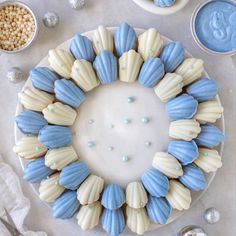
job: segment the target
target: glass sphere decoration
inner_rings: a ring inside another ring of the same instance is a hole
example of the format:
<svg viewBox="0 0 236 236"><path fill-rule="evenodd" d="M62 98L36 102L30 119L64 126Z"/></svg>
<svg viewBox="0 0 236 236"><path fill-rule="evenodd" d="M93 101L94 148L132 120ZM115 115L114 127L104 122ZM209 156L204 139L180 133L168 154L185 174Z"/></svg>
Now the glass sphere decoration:
<svg viewBox="0 0 236 236"><path fill-rule="evenodd" d="M207 236L206 232L200 227L199 226L191 225L189 226L187 226L180 230L179 234L177 235L180 236Z"/></svg>
<svg viewBox="0 0 236 236"><path fill-rule="evenodd" d="M79 9L84 7L85 5L85 0L68 0L70 7L74 9Z"/></svg>
<svg viewBox="0 0 236 236"><path fill-rule="evenodd" d="M220 213L216 208L212 207L207 209L206 209L204 213L204 218L206 222L210 224L214 224L218 222L219 222L220 218Z"/></svg>
<svg viewBox="0 0 236 236"><path fill-rule="evenodd" d="M23 81L24 75L24 74L22 70L18 67L12 67L7 71L7 75L6 75L8 80L13 83L17 83L21 81L22 79Z"/></svg>
<svg viewBox="0 0 236 236"><path fill-rule="evenodd" d="M53 28L57 26L59 23L59 17L57 13L55 12L49 12L45 13L45 14L43 18L43 22L45 26L49 28Z"/></svg>

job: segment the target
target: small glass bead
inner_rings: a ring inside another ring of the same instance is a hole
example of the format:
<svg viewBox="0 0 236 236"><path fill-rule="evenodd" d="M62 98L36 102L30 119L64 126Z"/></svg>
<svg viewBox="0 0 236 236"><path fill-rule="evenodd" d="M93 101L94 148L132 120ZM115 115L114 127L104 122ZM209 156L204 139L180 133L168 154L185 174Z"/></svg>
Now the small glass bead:
<svg viewBox="0 0 236 236"><path fill-rule="evenodd" d="M116 125L112 124L111 123L110 128L114 128L115 126Z"/></svg>
<svg viewBox="0 0 236 236"><path fill-rule="evenodd" d="M150 119L147 117L142 117L141 120L142 123L146 124L150 122Z"/></svg>
<svg viewBox="0 0 236 236"><path fill-rule="evenodd" d="M124 118L124 123L127 124L131 123L131 120L127 118L125 120Z"/></svg>
<svg viewBox="0 0 236 236"><path fill-rule="evenodd" d="M122 157L122 161L124 162L128 162L130 158L126 155L125 155L123 156Z"/></svg>
<svg viewBox="0 0 236 236"><path fill-rule="evenodd" d="M146 148L147 147L151 146L151 142L150 141L146 141L145 144Z"/></svg>
<svg viewBox="0 0 236 236"><path fill-rule="evenodd" d="M94 122L93 118L92 120L91 118L88 122L89 124L93 124Z"/></svg>
<svg viewBox="0 0 236 236"><path fill-rule="evenodd" d="M96 144L92 141L88 141L87 144L88 148L93 148L95 145Z"/></svg>
<svg viewBox="0 0 236 236"><path fill-rule="evenodd" d="M211 208L206 209L205 213L204 211L204 219L205 219L207 223L212 224L213 224L217 223L220 219L220 213L216 208L213 207Z"/></svg>
<svg viewBox="0 0 236 236"><path fill-rule="evenodd" d="M130 95L127 99L128 104L129 103L133 103L135 100L135 98L131 96Z"/></svg>
<svg viewBox="0 0 236 236"><path fill-rule="evenodd" d="M108 146L108 151L113 151L114 149L113 145L112 147L111 145L109 148Z"/></svg>

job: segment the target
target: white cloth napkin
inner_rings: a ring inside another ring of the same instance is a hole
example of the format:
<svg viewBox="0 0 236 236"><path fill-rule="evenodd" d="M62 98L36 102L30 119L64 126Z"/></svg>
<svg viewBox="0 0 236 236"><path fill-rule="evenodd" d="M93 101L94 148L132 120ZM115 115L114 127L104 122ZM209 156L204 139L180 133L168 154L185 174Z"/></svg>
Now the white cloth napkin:
<svg viewBox="0 0 236 236"><path fill-rule="evenodd" d="M4 162L0 154L0 217L7 219L5 212L5 208L9 214L12 218L18 230L25 236L47 236L46 232L38 232L28 231L24 225L24 221L30 209L30 201L23 195L18 176L15 173L9 165ZM10 236L9 232L0 221L0 236Z"/></svg>

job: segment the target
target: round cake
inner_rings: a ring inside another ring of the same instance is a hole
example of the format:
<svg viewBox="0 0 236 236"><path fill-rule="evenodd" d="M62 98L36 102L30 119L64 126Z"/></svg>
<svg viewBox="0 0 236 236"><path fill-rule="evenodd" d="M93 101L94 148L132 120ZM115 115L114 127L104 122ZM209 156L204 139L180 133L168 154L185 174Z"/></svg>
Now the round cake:
<svg viewBox="0 0 236 236"><path fill-rule="evenodd" d="M49 51L48 61L51 67L36 67L30 71L31 86L27 86L19 95L19 99L24 108L16 117L16 126L23 135L16 144L14 151L22 158L29 160L24 171L24 178L31 183L39 183L39 198L51 204L54 217L62 219L72 218L76 213L78 223L83 230L91 229L101 222L102 227L108 234L119 235L124 231L126 224L133 233L142 234L149 229L150 224L164 225L170 222L173 211L187 210L191 204L191 193L204 190L207 186L206 173L214 172L222 166L221 157L216 148L224 139L224 134L214 123L222 116L223 108L217 96L218 86L214 80L204 76L203 60L187 56L181 43L172 41L167 43L156 29L152 28L137 36L135 31L128 23L123 23L113 32L103 26L94 31L92 40L85 36L78 34L71 40L69 51L59 48Z"/></svg>

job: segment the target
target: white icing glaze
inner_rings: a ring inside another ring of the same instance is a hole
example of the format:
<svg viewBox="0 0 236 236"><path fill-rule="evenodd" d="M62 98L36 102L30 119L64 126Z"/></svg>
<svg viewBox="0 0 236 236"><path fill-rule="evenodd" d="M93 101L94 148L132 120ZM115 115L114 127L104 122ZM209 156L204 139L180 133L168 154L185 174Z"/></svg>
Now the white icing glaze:
<svg viewBox="0 0 236 236"><path fill-rule="evenodd" d="M86 92L87 92L93 89L99 85L100 83L100 82L97 77L91 63L85 60L76 60L73 65L71 73L71 78L75 81L78 86Z"/></svg>
<svg viewBox="0 0 236 236"><path fill-rule="evenodd" d="M35 111L41 112L41 111L54 101L54 96L52 95L34 88L27 88L22 92L18 94L20 101L25 108L28 109Z"/></svg>
<svg viewBox="0 0 236 236"><path fill-rule="evenodd" d="M167 195L166 198L170 204L173 208L182 211L180 210L185 210L189 209L191 202L191 194L190 190L185 187L179 182L175 180L170 180L169 185L170 183L170 187Z"/></svg>
<svg viewBox="0 0 236 236"><path fill-rule="evenodd" d="M180 164L176 158L169 154L165 152L157 152L154 157L153 160L152 166L170 178L177 178L183 175L183 172L181 164Z"/></svg>
<svg viewBox="0 0 236 236"><path fill-rule="evenodd" d="M14 146L13 151L19 155L19 156L24 158L27 159L31 159L43 156L47 151L47 148L39 141L37 137L27 137L25 136L21 138L19 142Z"/></svg>
<svg viewBox="0 0 236 236"><path fill-rule="evenodd" d="M95 202L98 200L103 189L104 184L104 180L100 177L93 175L91 175L82 183L77 191L77 197L79 201L82 205L90 204Z"/></svg>
<svg viewBox="0 0 236 236"><path fill-rule="evenodd" d="M129 207L137 209L138 208L144 208L148 201L147 194L142 184L143 183L136 181L138 182L132 182L127 185L126 190L126 202Z"/></svg>
<svg viewBox="0 0 236 236"><path fill-rule="evenodd" d="M181 120L173 121L170 123L169 131L169 135L171 138L178 139L182 139L186 141L190 141L195 138L197 137L201 130L200 125L196 120L192 119L185 119Z"/></svg>
<svg viewBox="0 0 236 236"><path fill-rule="evenodd" d="M199 148L199 154L198 158L194 161L195 164L202 169L207 173L216 171L216 170L222 166L222 164L221 157L217 151L217 150L205 148Z"/></svg>
<svg viewBox="0 0 236 236"><path fill-rule="evenodd" d="M133 82L137 79L139 72L140 69L143 62L141 55L134 50L130 50L127 52L123 53L123 54L119 59L119 79L124 82Z"/></svg>

